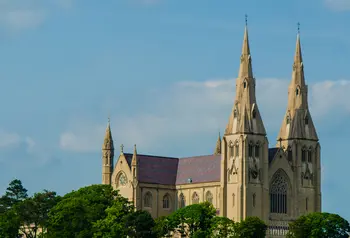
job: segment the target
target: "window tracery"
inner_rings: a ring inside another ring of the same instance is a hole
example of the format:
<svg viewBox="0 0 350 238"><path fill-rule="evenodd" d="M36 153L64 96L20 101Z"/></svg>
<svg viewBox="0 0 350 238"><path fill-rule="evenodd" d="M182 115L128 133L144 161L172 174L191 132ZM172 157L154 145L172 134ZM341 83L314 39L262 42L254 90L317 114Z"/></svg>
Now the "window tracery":
<svg viewBox="0 0 350 238"><path fill-rule="evenodd" d="M179 197L179 208L182 208L186 206L186 202L185 197L183 193L181 193Z"/></svg>
<svg viewBox="0 0 350 238"><path fill-rule="evenodd" d="M206 194L206 201L212 204L213 202L213 196L211 192L209 191L207 191Z"/></svg>
<svg viewBox="0 0 350 238"><path fill-rule="evenodd" d="M192 204L198 204L199 202L199 197L197 193L195 191L192 196Z"/></svg>
<svg viewBox="0 0 350 238"><path fill-rule="evenodd" d="M286 214L287 212L287 202L288 188L288 184L287 180L285 176L281 171L277 171L271 184L270 191L270 212L273 213L277 213Z"/></svg>
<svg viewBox="0 0 350 238"><path fill-rule="evenodd" d="M151 192L147 192L144 197L144 207L146 207L151 208L152 206L152 196Z"/></svg>
<svg viewBox="0 0 350 238"><path fill-rule="evenodd" d="M169 194L167 194L163 196L163 208L165 209L169 209L170 207L170 198Z"/></svg>

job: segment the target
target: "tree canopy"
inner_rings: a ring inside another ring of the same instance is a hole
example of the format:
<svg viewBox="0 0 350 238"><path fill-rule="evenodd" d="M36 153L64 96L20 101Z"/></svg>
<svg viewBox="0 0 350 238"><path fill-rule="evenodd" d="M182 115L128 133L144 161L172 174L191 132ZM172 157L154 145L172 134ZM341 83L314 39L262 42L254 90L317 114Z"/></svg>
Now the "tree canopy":
<svg viewBox="0 0 350 238"><path fill-rule="evenodd" d="M287 237L294 238L326 238L330 237L335 238L348 238L350 233L350 227L349 222L340 216L336 214L315 212L316 213L311 213L300 217L295 221L290 224L290 228Z"/></svg>

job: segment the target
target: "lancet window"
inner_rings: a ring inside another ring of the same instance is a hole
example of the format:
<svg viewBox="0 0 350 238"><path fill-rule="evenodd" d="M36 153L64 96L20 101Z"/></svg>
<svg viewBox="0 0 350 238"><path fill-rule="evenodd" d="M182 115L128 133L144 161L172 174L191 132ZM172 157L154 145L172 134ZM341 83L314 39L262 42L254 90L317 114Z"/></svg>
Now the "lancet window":
<svg viewBox="0 0 350 238"><path fill-rule="evenodd" d="M248 146L248 156L251 157L253 156L253 145L250 143Z"/></svg>
<svg viewBox="0 0 350 238"><path fill-rule="evenodd" d="M213 196L211 192L209 191L207 191L206 194L206 201L212 204L213 202Z"/></svg>
<svg viewBox="0 0 350 238"><path fill-rule="evenodd" d="M192 196L192 204L198 204L199 202L199 197L197 193L195 191Z"/></svg>
<svg viewBox="0 0 350 238"><path fill-rule="evenodd" d="M169 194L167 194L163 196L163 208L165 209L169 209L170 207L170 198Z"/></svg>
<svg viewBox="0 0 350 238"><path fill-rule="evenodd" d="M144 197L144 206L150 208L152 207L152 194L149 192L147 192Z"/></svg>
<svg viewBox="0 0 350 238"><path fill-rule="evenodd" d="M179 208L182 208L186 206L186 202L185 197L182 192L179 197Z"/></svg>
<svg viewBox="0 0 350 238"><path fill-rule="evenodd" d="M258 158L260 154L260 146L257 144L255 147L255 157Z"/></svg>

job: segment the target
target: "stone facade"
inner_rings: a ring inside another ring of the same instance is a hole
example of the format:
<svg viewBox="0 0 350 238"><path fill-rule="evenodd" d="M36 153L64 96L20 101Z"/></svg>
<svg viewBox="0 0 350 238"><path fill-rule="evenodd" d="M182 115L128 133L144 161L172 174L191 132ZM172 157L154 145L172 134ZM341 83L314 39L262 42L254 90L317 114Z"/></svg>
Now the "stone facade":
<svg viewBox="0 0 350 238"><path fill-rule="evenodd" d="M259 110L255 94L256 82L253 74L247 27L246 25L244 36L239 73L236 82L236 94L234 103L224 135L218 138L213 155L184 158L175 158L138 154L135 146L133 153L125 153L122 148L116 164L113 163L114 153L113 141L109 121L106 131L102 152L102 184L110 184L124 196L134 203L137 209L148 210L154 218L167 215L184 206L205 201L210 201L217 210L217 214L239 221L249 216L257 216L275 228L309 212L321 211L321 191L320 146L315 127L312 120L307 101L308 89L305 81L299 33L298 33L291 81L288 93L288 103L286 113L283 119L276 147L270 148L261 114Z"/></svg>

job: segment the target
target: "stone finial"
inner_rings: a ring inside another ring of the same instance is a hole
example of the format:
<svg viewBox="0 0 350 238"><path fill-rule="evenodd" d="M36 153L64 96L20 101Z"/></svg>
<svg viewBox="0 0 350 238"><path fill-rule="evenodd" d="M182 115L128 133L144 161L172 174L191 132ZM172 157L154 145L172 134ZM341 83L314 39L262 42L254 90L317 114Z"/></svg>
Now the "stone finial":
<svg viewBox="0 0 350 238"><path fill-rule="evenodd" d="M123 150L124 146L122 143L120 146L120 153L123 154Z"/></svg>
<svg viewBox="0 0 350 238"><path fill-rule="evenodd" d="M214 154L215 155L220 155L221 153L221 138L220 133L219 131L219 135L217 140L215 149Z"/></svg>

